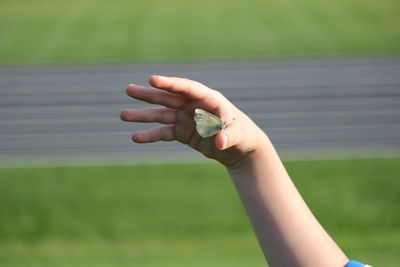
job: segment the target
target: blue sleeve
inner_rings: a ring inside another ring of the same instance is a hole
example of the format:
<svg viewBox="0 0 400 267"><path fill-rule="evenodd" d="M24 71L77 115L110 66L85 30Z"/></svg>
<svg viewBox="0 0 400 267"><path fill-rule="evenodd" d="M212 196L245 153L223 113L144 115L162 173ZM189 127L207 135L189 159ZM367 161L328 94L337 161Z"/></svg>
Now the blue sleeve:
<svg viewBox="0 0 400 267"><path fill-rule="evenodd" d="M346 267L370 267L372 266L366 265L365 264L355 261L351 260L353 261L348 262L345 266Z"/></svg>

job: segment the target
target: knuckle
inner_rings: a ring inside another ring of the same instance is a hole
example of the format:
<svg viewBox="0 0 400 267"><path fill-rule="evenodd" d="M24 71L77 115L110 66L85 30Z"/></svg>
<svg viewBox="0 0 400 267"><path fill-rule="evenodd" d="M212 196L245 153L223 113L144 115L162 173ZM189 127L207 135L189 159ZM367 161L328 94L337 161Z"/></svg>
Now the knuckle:
<svg viewBox="0 0 400 267"><path fill-rule="evenodd" d="M158 123L162 123L166 120L167 114L166 115L167 111L165 108L160 108L158 113L157 120Z"/></svg>
<svg viewBox="0 0 400 267"><path fill-rule="evenodd" d="M223 94L219 91L215 89L211 89L211 90L215 95L215 96L219 97L223 97Z"/></svg>

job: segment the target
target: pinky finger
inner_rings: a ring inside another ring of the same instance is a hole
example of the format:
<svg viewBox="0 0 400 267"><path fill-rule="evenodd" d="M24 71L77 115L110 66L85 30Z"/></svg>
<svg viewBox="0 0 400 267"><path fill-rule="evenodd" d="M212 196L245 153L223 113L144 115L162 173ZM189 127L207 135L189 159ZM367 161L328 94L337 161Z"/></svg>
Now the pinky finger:
<svg viewBox="0 0 400 267"><path fill-rule="evenodd" d="M132 135L132 140L137 143L148 143L160 141L174 141L175 139L175 126L173 125L169 125L165 126L162 126L150 129L145 131L137 132Z"/></svg>

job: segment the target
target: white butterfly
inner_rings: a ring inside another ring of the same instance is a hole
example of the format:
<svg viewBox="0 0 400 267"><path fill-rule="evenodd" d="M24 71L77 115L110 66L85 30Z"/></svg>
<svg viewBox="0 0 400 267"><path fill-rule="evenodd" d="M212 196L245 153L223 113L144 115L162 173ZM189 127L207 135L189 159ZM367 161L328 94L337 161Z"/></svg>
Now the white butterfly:
<svg viewBox="0 0 400 267"><path fill-rule="evenodd" d="M227 122L223 122L221 119L214 115L204 110L200 109L195 109L195 112L194 119L196 123L196 129L200 136L204 137L208 137L212 136L222 130L226 128L227 126L233 119Z"/></svg>

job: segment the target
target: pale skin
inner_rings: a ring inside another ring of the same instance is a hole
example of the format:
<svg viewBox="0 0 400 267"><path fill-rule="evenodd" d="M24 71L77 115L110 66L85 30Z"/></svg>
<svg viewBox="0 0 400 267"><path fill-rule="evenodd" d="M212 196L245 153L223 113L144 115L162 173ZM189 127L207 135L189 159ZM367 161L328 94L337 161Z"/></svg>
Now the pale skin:
<svg viewBox="0 0 400 267"><path fill-rule="evenodd" d="M217 91L209 88L202 84L191 80L173 77L151 76L149 80L150 87L146 87L130 84L126 90L128 95L139 100L161 106L156 108L122 110L120 116L122 120L132 122L158 122L163 126L132 134L132 141L139 143L145 143L176 140L193 148L208 157L216 160L226 167L230 175L251 222L264 255L270 266L283 267L308 266L340 267L346 265L348 259L315 218L292 182L268 137L251 119L238 109L221 94ZM227 127L212 137L202 138L196 131L193 117L195 108L200 108L220 117L224 122L236 118Z"/></svg>

